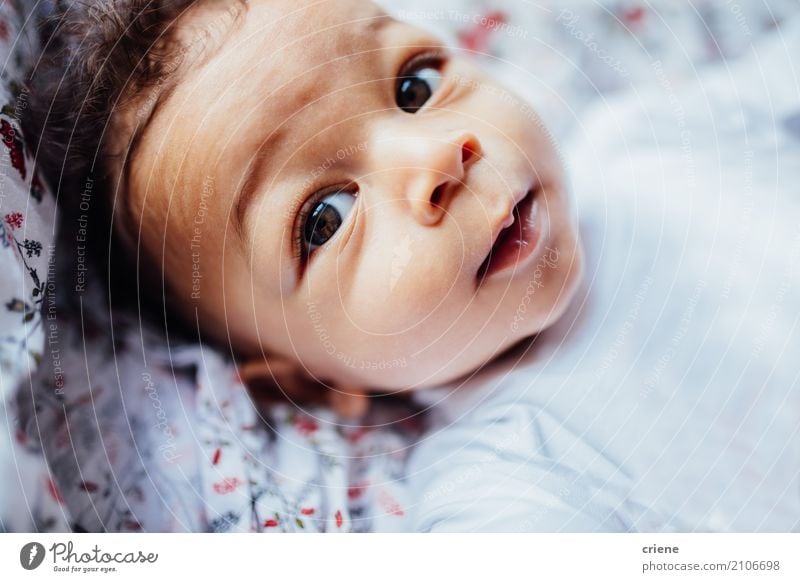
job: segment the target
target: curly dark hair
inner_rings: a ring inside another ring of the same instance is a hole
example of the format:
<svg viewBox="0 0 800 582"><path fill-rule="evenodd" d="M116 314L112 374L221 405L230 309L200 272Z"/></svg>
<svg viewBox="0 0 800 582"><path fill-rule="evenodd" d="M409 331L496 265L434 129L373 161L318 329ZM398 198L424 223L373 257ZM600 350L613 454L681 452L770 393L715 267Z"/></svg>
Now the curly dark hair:
<svg viewBox="0 0 800 582"><path fill-rule="evenodd" d="M21 118L23 132L34 155L37 168L57 197L61 219L61 229L74 229L79 218L88 224L86 243L93 264L122 301L147 299L159 301L162 313L170 312L163 303L163 275L156 280L151 266L141 264L137 270L122 257L130 257L131 245L113 219L115 198L124 204L125 175L149 116L140 114L148 108L151 114L161 99L182 77L177 64L187 52L174 35L176 21L193 6L201 2L214 2L239 14L248 0L52 0L50 13L43 16L37 24L43 51L27 79L28 106ZM138 106L136 126L120 139L120 130L111 123L114 113ZM151 107L141 107L141 99L146 95ZM139 293L143 289L160 291L156 294ZM141 278L150 278L146 285Z"/></svg>

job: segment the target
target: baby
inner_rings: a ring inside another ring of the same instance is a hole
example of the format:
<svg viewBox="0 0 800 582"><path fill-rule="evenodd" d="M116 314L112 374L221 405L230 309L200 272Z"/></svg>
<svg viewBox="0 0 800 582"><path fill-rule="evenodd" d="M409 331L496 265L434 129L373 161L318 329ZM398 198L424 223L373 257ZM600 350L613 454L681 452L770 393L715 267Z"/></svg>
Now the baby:
<svg viewBox="0 0 800 582"><path fill-rule="evenodd" d="M514 345L551 325L566 309L580 280L583 262L560 159L542 120L470 62L469 55L455 53L429 33L393 19L371 3L362 1L250 0L245 2L113 0L56 12L63 45L33 76L33 102L26 134L41 138L35 151L53 185L60 184L61 211L77 215L84 182L91 175L93 205L87 228L112 276L182 321L198 336L227 347L240 363L241 376L252 386L275 385L292 398L322 389L334 410L349 416L363 413L368 395L436 386L468 375Z"/></svg>

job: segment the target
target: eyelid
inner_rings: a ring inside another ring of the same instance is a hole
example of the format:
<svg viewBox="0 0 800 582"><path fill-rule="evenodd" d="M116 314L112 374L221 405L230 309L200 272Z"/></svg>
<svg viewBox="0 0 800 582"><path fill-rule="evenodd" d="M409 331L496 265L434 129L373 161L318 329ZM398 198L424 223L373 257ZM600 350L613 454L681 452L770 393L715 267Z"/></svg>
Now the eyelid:
<svg viewBox="0 0 800 582"><path fill-rule="evenodd" d="M406 59L400 68L395 81L395 93L399 88L401 81L410 75L409 73L415 69L422 68L427 65L441 70L450 56L444 47L433 47L414 53L410 58Z"/></svg>

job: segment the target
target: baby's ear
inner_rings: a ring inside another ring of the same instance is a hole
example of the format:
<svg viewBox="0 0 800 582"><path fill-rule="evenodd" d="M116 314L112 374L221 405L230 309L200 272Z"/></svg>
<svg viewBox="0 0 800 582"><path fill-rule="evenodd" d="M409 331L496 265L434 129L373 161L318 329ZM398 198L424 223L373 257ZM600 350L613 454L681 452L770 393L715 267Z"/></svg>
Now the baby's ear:
<svg viewBox="0 0 800 582"><path fill-rule="evenodd" d="M325 385L313 379L297 362L284 357L271 355L254 358L241 362L238 368L239 376L248 388L253 399L257 402L291 401L299 405L318 405L329 406L337 413L346 417L360 417L366 412L368 405L366 391L362 388L349 385Z"/></svg>
<svg viewBox="0 0 800 582"><path fill-rule="evenodd" d="M238 367L238 372L241 379L248 388L253 399L258 402L292 401L302 404L325 403L324 388L310 378L297 363L284 357L271 355L252 358L240 363Z"/></svg>

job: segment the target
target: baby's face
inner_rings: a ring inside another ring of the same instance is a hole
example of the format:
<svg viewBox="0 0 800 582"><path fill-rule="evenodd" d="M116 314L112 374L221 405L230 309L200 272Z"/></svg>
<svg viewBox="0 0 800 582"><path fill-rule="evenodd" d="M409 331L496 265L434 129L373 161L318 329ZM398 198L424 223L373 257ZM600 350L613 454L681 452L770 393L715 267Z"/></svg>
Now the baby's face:
<svg viewBox="0 0 800 582"><path fill-rule="evenodd" d="M582 257L568 205L564 174L550 136L528 106L426 32L394 20L363 0L251 0L249 9L233 27L217 9L199 3L179 26L188 39L205 28L215 32L204 40L208 58L193 64L150 122L129 172L130 210L143 223L141 244L156 261L164 261L168 283L192 322L198 321L204 335L230 342L236 352L247 355L278 354L295 360L317 379L379 389L415 388L449 381L470 372L520 340L539 332L563 313L582 271Z"/></svg>

